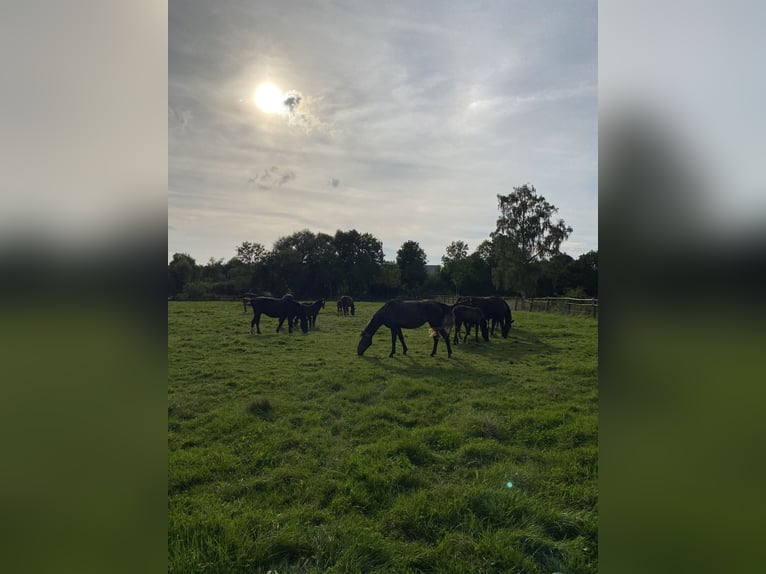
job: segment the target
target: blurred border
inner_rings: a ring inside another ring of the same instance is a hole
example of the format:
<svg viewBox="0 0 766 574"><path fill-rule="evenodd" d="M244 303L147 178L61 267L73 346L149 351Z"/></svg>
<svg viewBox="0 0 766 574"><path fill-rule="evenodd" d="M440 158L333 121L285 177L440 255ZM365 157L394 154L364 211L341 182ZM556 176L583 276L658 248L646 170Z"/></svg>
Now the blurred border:
<svg viewBox="0 0 766 574"><path fill-rule="evenodd" d="M114 3L76 0L61 2L31 0L4 5L0 22L0 69L4 70L0 112L0 161L3 177L0 198L0 335L3 369L0 428L5 456L0 473L0 506L3 515L0 548L6 572L145 572L166 570L166 309L165 305L167 150L167 3L144 0Z"/></svg>
<svg viewBox="0 0 766 574"><path fill-rule="evenodd" d="M761 297L766 259L766 214L764 196L764 116L760 111L765 85L761 60L764 40L758 25L766 14L765 6L752 2L604 2L599 2L599 66L600 432L599 562L604 573L749 571L760 564L759 526L764 507L759 487L763 469L761 407L763 403L764 302Z"/></svg>

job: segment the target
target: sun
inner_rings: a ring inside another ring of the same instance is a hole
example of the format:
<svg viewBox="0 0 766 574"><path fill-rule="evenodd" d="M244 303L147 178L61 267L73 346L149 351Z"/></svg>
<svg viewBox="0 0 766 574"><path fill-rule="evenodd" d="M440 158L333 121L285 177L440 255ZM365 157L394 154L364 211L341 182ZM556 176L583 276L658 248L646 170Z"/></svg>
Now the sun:
<svg viewBox="0 0 766 574"><path fill-rule="evenodd" d="M268 82L258 86L255 93L255 105L264 112L271 114L281 112L284 108L284 95L278 87L272 83Z"/></svg>

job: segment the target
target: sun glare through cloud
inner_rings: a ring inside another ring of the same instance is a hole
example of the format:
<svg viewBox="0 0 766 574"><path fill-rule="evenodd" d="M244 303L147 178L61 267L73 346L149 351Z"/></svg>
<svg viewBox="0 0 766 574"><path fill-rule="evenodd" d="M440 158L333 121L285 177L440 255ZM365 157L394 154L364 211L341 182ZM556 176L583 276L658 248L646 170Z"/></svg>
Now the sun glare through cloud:
<svg viewBox="0 0 766 574"><path fill-rule="evenodd" d="M267 114L280 116L286 118L288 126L302 128L306 133L316 130L324 130L329 127L317 117L312 110L312 98L305 97L300 91L292 89L283 92L278 86L271 82L264 82L257 86L253 99L256 106L259 110Z"/></svg>
<svg viewBox="0 0 766 574"><path fill-rule="evenodd" d="M255 105L264 112L269 114L278 113L284 111L285 105L285 94L273 83L267 82L258 86L255 93Z"/></svg>

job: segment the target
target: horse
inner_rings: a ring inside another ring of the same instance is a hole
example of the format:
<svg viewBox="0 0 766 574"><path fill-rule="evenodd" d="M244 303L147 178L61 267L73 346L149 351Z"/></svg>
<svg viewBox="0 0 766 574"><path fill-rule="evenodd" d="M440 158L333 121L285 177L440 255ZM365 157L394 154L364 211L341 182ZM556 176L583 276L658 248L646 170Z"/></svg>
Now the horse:
<svg viewBox="0 0 766 574"><path fill-rule="evenodd" d="M500 323L502 337L507 338L513 320L511 316L510 308L503 298L495 296L485 297L461 296L456 301L455 305L465 305L480 308L487 320L491 320L491 324L490 333L494 335L494 331L496 324Z"/></svg>
<svg viewBox="0 0 766 574"><path fill-rule="evenodd" d="M480 308L455 304L452 308L455 324L455 331L453 343L458 345L459 341L459 336L462 325L466 325L466 332L462 342L465 342L470 333L472 325L475 329L475 339L478 344L478 337L479 329L481 329L483 339L487 342L489 341L489 336L486 317Z"/></svg>
<svg viewBox="0 0 766 574"><path fill-rule="evenodd" d="M322 298L310 304L300 303L301 306L308 321L308 326L314 328L316 319L320 309L325 307L325 300L326 299ZM296 326L299 319L297 315L295 318Z"/></svg>
<svg viewBox="0 0 766 574"><path fill-rule="evenodd" d="M344 295L338 300L337 304L338 316L346 316L350 313L353 317L355 313L355 308L353 299L349 295Z"/></svg>
<svg viewBox="0 0 766 574"><path fill-rule="evenodd" d="M301 329L305 335L308 330L308 324L306 316L303 309L299 303L290 298L286 298L278 299L270 297L256 297L251 300L254 315L251 324L250 333L253 334L253 326L255 326L259 335L261 332L259 326L261 314L264 314L271 317L279 318L279 322L276 331L278 333L286 319L288 326L288 332L292 332L293 321L296 316L299 318Z"/></svg>
<svg viewBox="0 0 766 574"><path fill-rule="evenodd" d="M402 332L403 328L411 329L419 327L427 322L435 334L431 356L435 356L440 334L444 339L447 346L448 358L451 357L451 347L447 330L453 326L454 320L451 307L438 301L430 300L421 300L407 301L393 300L384 304L374 315L361 333L357 351L358 355L362 356L365 351L371 344L374 333L382 326L390 327L391 332L392 348L389 357L394 356L397 335L401 343L403 355L406 355L407 349Z"/></svg>
<svg viewBox="0 0 766 574"><path fill-rule="evenodd" d="M247 308L251 301L253 299L258 296L256 294L249 292L247 292L242 295L243 311L243 313L247 313Z"/></svg>

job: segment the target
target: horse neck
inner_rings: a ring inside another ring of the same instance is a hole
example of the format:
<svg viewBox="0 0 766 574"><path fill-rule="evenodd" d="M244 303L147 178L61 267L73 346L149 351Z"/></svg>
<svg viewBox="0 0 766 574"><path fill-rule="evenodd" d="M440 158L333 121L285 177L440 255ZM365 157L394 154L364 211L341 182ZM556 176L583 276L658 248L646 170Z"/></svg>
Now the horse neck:
<svg viewBox="0 0 766 574"><path fill-rule="evenodd" d="M376 312L373 316L367 325L364 329L364 332L367 333L370 337L382 326L383 322L382 316L380 312Z"/></svg>

